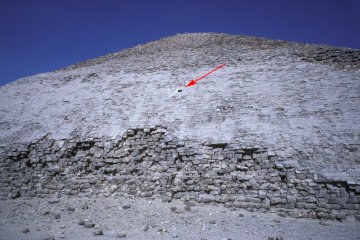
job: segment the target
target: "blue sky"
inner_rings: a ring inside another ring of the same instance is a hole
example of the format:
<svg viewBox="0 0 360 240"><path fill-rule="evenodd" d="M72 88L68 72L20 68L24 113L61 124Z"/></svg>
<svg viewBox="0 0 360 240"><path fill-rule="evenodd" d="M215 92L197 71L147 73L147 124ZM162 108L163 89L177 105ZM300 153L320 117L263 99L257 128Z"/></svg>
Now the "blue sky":
<svg viewBox="0 0 360 240"><path fill-rule="evenodd" d="M192 32L217 32L235 34L241 34L292 41L343 46L360 49L360 0L218 0L115 0L0 0L0 86L22 77L55 70L62 67L148 42L179 33Z"/></svg>

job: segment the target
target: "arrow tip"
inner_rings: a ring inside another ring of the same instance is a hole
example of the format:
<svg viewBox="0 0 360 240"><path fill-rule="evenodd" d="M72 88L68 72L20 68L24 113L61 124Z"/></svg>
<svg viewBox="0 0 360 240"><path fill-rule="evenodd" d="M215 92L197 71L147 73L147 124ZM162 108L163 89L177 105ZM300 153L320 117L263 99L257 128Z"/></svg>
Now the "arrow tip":
<svg viewBox="0 0 360 240"><path fill-rule="evenodd" d="M197 83L193 80L191 81L190 82L186 87L188 87L196 84Z"/></svg>

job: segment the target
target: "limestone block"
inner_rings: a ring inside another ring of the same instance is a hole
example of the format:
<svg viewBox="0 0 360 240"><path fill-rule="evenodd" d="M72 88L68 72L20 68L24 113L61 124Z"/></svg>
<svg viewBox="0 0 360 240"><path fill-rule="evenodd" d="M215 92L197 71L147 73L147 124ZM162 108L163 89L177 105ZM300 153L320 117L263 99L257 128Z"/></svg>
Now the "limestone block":
<svg viewBox="0 0 360 240"><path fill-rule="evenodd" d="M271 203L270 199L267 198L263 200L261 207L266 209L270 209Z"/></svg>
<svg viewBox="0 0 360 240"><path fill-rule="evenodd" d="M287 196L286 199L287 203L290 203L288 204L292 203L296 203L297 201L296 197L292 196Z"/></svg>
<svg viewBox="0 0 360 240"><path fill-rule="evenodd" d="M305 205L304 203L304 208L307 209L316 209L317 208L317 204L311 203L306 203Z"/></svg>
<svg viewBox="0 0 360 240"><path fill-rule="evenodd" d="M342 209L341 208L341 205L337 204L329 204L329 207L327 206L329 209L338 210Z"/></svg>
<svg viewBox="0 0 360 240"><path fill-rule="evenodd" d="M344 206L343 207L348 210L354 210L355 208L354 204L344 204Z"/></svg>
<svg viewBox="0 0 360 240"><path fill-rule="evenodd" d="M305 197L304 201L307 203L316 203L319 201L314 197Z"/></svg>
<svg viewBox="0 0 360 240"><path fill-rule="evenodd" d="M271 205L276 205L282 203L283 203L283 199L279 198L271 198L270 201Z"/></svg>
<svg viewBox="0 0 360 240"><path fill-rule="evenodd" d="M337 221L338 220L346 219L346 215L344 214L337 214L336 217Z"/></svg>
<svg viewBox="0 0 360 240"><path fill-rule="evenodd" d="M317 197L318 203L321 204L325 204L329 203L328 199L325 197Z"/></svg>
<svg viewBox="0 0 360 240"><path fill-rule="evenodd" d="M299 173L300 174L296 174L296 178L302 180L303 180L307 178L307 174Z"/></svg>
<svg viewBox="0 0 360 240"><path fill-rule="evenodd" d="M243 155L242 158L244 160L251 160L252 159L252 155L251 155L245 154L247 155Z"/></svg>

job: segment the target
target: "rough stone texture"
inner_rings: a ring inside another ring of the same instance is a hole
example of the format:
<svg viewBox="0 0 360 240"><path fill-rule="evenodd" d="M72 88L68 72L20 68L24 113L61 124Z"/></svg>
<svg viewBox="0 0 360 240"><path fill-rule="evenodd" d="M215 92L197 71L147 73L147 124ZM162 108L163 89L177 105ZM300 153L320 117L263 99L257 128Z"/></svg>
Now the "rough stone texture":
<svg viewBox="0 0 360 240"><path fill-rule="evenodd" d="M359 159L360 125L360 52L352 49L296 43L245 36L209 33L177 35L70 66L53 72L40 74L15 81L0 88L0 194L2 198L18 198L24 196L43 197L57 195L104 195L129 194L141 197L160 197L166 202L181 198L186 202L221 203L228 207L244 208L248 210L275 211L282 216L333 219L341 220L350 217L360 219L359 209L360 175ZM199 77L226 62L225 66L188 88L183 87L191 80Z"/></svg>
<svg viewBox="0 0 360 240"><path fill-rule="evenodd" d="M359 50L296 43L245 36L209 33L194 33L177 35L70 66L66 68L21 79L0 88L0 144L7 145L18 142L30 142L47 136L56 140L73 138L77 135L92 137L114 138L124 133L128 128L160 125L167 126L169 132L180 138L192 138L199 141L231 142L240 141L247 144L265 146L274 151L277 155L297 161L300 166L312 169L329 177L341 177L360 182L360 170L359 166L360 90ZM202 79L194 86L185 88L189 81L202 76L226 61L226 66Z"/></svg>
<svg viewBox="0 0 360 240"><path fill-rule="evenodd" d="M352 49L346 48L336 48L329 46L318 46L310 48L304 49L300 51L295 51L294 54L299 57L304 61L315 63L318 62L326 64L332 66L336 67L338 69L360 69L360 51Z"/></svg>
<svg viewBox="0 0 360 240"><path fill-rule="evenodd" d="M242 208L252 211L275 211L284 216L341 220L349 216L358 218L360 214L360 185L343 179L327 178L308 169L295 166L293 162L274 155L269 155L267 149L233 143L229 144L225 143L182 141L168 134L165 127L157 126L149 129L136 128L128 130L123 136L112 140L102 138L55 140L43 139L38 142L15 146L12 150L4 150L0 153L2 159L0 181L2 198L16 198L21 196L48 197L59 195L101 195L105 196L129 194L141 197L158 197L168 201L179 199L189 202L193 201L205 203L221 203L228 207Z"/></svg>

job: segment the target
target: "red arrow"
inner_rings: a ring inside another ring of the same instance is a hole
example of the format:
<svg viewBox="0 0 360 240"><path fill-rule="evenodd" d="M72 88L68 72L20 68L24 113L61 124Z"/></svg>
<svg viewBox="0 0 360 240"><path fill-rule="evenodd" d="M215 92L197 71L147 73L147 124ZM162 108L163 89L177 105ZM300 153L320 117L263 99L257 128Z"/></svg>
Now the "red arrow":
<svg viewBox="0 0 360 240"><path fill-rule="evenodd" d="M208 75L213 72L226 65L226 63L224 63L224 64L220 66L208 73L198 79L194 81L195 80L191 80L190 83L185 87L188 87L196 84L196 82Z"/></svg>

